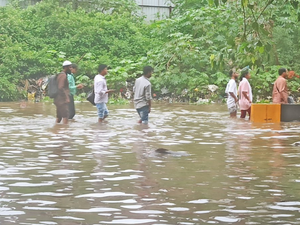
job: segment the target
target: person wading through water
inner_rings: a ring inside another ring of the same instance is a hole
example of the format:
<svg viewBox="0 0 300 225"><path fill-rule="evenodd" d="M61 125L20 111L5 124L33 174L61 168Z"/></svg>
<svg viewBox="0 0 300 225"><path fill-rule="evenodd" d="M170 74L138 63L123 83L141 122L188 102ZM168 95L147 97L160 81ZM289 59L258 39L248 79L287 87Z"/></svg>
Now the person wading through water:
<svg viewBox="0 0 300 225"><path fill-rule="evenodd" d="M148 116L151 111L151 102L152 98L151 91L151 84L149 80L154 70L151 66L145 66L143 69L143 74L140 78L136 79L135 84L133 89L134 95L134 104L137 111L140 117L139 123L146 124L148 124Z"/></svg>
<svg viewBox="0 0 300 225"><path fill-rule="evenodd" d="M247 111L250 119L251 115L251 106L253 98L252 95L252 89L248 80L252 77L251 76L248 68L244 68L241 72L241 77L240 79L241 81L239 85L238 91L240 98L239 103L241 111L241 117L239 118L245 118L246 116Z"/></svg>
<svg viewBox="0 0 300 225"><path fill-rule="evenodd" d="M69 119L73 119L76 113L75 108L74 99L75 94L76 96L76 90L78 89L82 89L84 86L81 84L76 85L75 82L74 74L76 74L78 70L78 66L76 64L72 64L70 68L71 73L69 74L67 74L67 78L68 78L70 94L69 111Z"/></svg>
<svg viewBox="0 0 300 225"><path fill-rule="evenodd" d="M58 92L55 98L54 99L54 103L56 107L56 122L58 123L63 122L63 124L68 124L69 112L69 104L70 100L69 95L70 95L68 79L67 78L67 74L70 74L71 72L70 68L72 64L70 61L64 61L63 64L63 71L58 74L56 79L57 79Z"/></svg>
<svg viewBox="0 0 300 225"><path fill-rule="evenodd" d="M232 70L230 70L229 75L231 79L230 80L227 85L225 92L228 96L227 100L227 104L230 116L230 117L235 118L236 118L237 114L237 104L238 100L237 95L237 87L236 80L238 77L238 73L237 73Z"/></svg>
<svg viewBox="0 0 300 225"><path fill-rule="evenodd" d="M286 79L288 75L287 71L288 70L284 68L280 68L278 72L279 73L279 77L277 79L274 84L273 89L272 97L273 103L283 104L287 104L288 102L288 94L287 83Z"/></svg>
<svg viewBox="0 0 300 225"><path fill-rule="evenodd" d="M101 123L109 114L106 104L108 101L108 93L114 92L116 90L108 90L107 87L105 76L107 75L108 71L107 65L103 64L101 64L100 66L99 64L98 70L99 74L95 76L94 81L94 87L95 97L94 101L96 105L98 114L98 122Z"/></svg>

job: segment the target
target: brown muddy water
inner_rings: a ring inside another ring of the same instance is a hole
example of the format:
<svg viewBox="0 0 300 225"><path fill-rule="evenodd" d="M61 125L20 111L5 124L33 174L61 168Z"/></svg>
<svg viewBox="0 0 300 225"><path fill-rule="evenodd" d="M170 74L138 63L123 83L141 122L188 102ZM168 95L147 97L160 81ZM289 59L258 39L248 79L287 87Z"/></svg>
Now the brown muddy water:
<svg viewBox="0 0 300 225"><path fill-rule="evenodd" d="M87 103L76 104L77 110L76 121L66 126L54 124L55 107L51 104L29 103L23 108L17 103L0 103L0 224L56 225L133 224L270 224L300 224L300 147L291 144L300 140L300 123L264 124L256 124L240 120L230 120L225 106L211 105L199 106L177 105L155 105L151 114L149 128L143 128L136 124L137 114L131 106L109 106L111 115L106 124L97 125L96 109ZM166 155L154 154L156 148L166 148L177 153Z"/></svg>

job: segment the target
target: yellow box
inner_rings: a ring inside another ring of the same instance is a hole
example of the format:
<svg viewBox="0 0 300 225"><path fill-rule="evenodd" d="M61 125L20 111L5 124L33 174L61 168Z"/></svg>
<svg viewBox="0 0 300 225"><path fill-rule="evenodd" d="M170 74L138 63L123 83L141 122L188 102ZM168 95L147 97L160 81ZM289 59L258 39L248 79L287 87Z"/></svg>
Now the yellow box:
<svg viewBox="0 0 300 225"><path fill-rule="evenodd" d="M251 109L251 120L252 122L263 123L279 123L281 120L281 104L252 104Z"/></svg>

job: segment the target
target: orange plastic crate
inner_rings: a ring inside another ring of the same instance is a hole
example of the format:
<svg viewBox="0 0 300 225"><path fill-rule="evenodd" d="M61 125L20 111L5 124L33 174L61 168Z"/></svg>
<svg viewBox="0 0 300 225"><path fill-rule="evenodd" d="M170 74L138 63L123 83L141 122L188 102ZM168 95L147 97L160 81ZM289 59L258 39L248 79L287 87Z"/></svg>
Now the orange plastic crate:
<svg viewBox="0 0 300 225"><path fill-rule="evenodd" d="M281 104L252 104L251 109L251 120L252 122L263 123L279 123L281 120Z"/></svg>

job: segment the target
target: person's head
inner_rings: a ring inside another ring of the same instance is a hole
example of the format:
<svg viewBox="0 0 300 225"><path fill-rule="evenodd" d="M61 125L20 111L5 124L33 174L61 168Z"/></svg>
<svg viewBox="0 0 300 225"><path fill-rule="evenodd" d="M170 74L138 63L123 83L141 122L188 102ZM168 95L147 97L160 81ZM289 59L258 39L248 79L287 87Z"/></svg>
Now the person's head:
<svg viewBox="0 0 300 225"><path fill-rule="evenodd" d="M63 70L65 73L70 74L71 72L71 68L70 70L72 63L69 61L64 61L62 67L63 65Z"/></svg>
<svg viewBox="0 0 300 225"><path fill-rule="evenodd" d="M72 74L76 74L78 70L78 66L76 64L72 64L70 68Z"/></svg>
<svg viewBox="0 0 300 225"><path fill-rule="evenodd" d="M103 76L107 75L108 71L108 66L104 64L100 64L102 65L99 65L98 69L98 73L102 75Z"/></svg>
<svg viewBox="0 0 300 225"><path fill-rule="evenodd" d="M239 75L238 74L235 70L234 71L233 69L229 71L229 74L230 78L235 79L237 79Z"/></svg>
<svg viewBox="0 0 300 225"><path fill-rule="evenodd" d="M146 78L150 78L152 74L154 71L154 69L150 66L145 66L143 69L143 76L148 77Z"/></svg>
<svg viewBox="0 0 300 225"><path fill-rule="evenodd" d="M250 72L248 68L241 70L241 73L240 80L243 80L243 78L250 79L251 77Z"/></svg>
<svg viewBox="0 0 300 225"><path fill-rule="evenodd" d="M285 78L286 78L288 74L287 73L287 69L285 68L280 68L278 71L279 75Z"/></svg>

